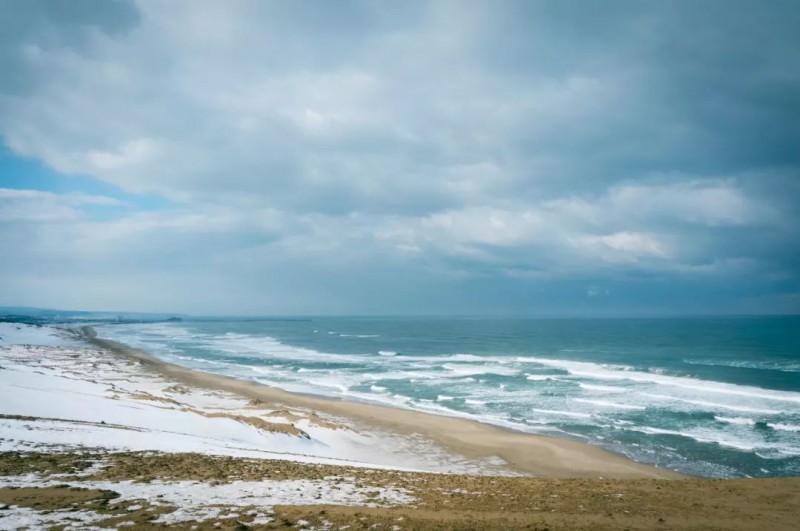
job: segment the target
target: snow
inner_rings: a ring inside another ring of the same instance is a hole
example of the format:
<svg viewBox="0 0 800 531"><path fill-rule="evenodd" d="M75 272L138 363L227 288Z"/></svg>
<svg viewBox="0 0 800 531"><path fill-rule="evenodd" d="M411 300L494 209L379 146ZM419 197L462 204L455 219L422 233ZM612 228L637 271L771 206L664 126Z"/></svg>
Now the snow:
<svg viewBox="0 0 800 531"><path fill-rule="evenodd" d="M5 414L70 420L68 421L43 421L47 428L38 432L42 443L90 444L92 439L103 440L103 445L134 450L154 449L165 451L194 451L204 453L234 448L256 450L267 447L276 452L288 451L296 444L295 437L262 431L231 419L209 418L177 409L161 407L126 398L112 399L108 398L109 388L102 384L79 380L71 380L57 376L27 373L17 365L0 370L0 385L7 391L0 400L0 410ZM6 439L13 428L14 421L7 421L4 432ZM68 424L75 424L75 430L66 429ZM154 442L151 437L157 433L159 437Z"/></svg>
<svg viewBox="0 0 800 531"><path fill-rule="evenodd" d="M326 478L321 480L284 480L249 482L241 481L218 485L192 481L137 483L131 482L114 483L104 482L90 483L91 488L114 490L122 495L114 503L130 500L157 500L158 504L180 507L176 512L164 516L157 521L168 523L218 517L219 513L198 516L198 511L208 511L211 505L238 507L256 507L269 513L274 505L318 505L322 504L353 505L371 507L387 505L399 505L411 503L416 500L403 489L393 488L359 487L353 478L336 483L334 478Z"/></svg>
<svg viewBox="0 0 800 531"><path fill-rule="evenodd" d="M40 512L24 507L12 506L3 513L0 522L0 530L31 529L45 529L57 525L63 525L65 529L91 529L85 525L105 518L92 511L56 511L48 513Z"/></svg>
<svg viewBox="0 0 800 531"><path fill-rule="evenodd" d="M49 326L29 325L18 323L0 322L0 345L24 344L46 346L58 346L79 345L80 341L64 330Z"/></svg>
<svg viewBox="0 0 800 531"><path fill-rule="evenodd" d="M4 342L0 350L0 451L59 451L82 447L100 448L109 451L193 452L211 455L280 459L302 462L455 473L507 473L506 463L489 460L473 460L449 453L422 437L387 433L372 429L365 431L343 419L326 418L320 426L310 411L276 405L274 410L250 407L246 399L231 394L196 388L176 387L175 383L144 370L139 362L128 360L80 342L68 333L54 328L1 323L0 334ZM305 433L306 437L263 429L247 421L293 424ZM327 421L337 425L339 430L328 426Z"/></svg>
<svg viewBox="0 0 800 531"><path fill-rule="evenodd" d="M110 508L128 502L139 502L127 506L125 510L134 511L147 507L166 507L174 510L160 515L153 523L175 524L183 522L240 517L235 508L248 508L248 515L253 516L261 523L268 523L275 505L315 505L328 504L372 507L413 503L416 499L404 489L391 487L360 486L355 478L327 477L320 480L283 480L237 481L218 485L195 481L154 481L147 483L128 481L117 482L101 481L79 481L47 480L32 474L22 476L0 478L0 487L44 487L56 485L67 485L91 489L111 490L121 495L108 503ZM0 524L0 529L13 529L25 526L36 528L59 524L79 527L111 517L90 511L73 512L66 510L44 514L21 507L13 506L4 512ZM68 518L77 518L78 522L68 523Z"/></svg>
<svg viewBox="0 0 800 531"><path fill-rule="evenodd" d="M97 354L73 349L43 349L39 347L14 346L1 348L0 386L5 390L0 399L0 414L11 416L38 417L37 420L6 418L0 419L0 450L6 451L33 445L82 446L131 451L194 452L217 455L290 459L294 461L362 466L368 463L350 459L319 441L276 432L268 432L230 418L210 418L194 411L207 411L194 408L189 400L183 405L133 398L134 393L146 393L152 389L152 385L138 385L152 382L109 382L102 379L104 371L99 370L92 380L77 378L74 369L62 361L76 354L82 362L97 363ZM252 412L224 410L231 400L220 400L217 404L225 412L244 415ZM20 364L18 358L45 358L40 364ZM205 396L202 402L209 403L211 397Z"/></svg>

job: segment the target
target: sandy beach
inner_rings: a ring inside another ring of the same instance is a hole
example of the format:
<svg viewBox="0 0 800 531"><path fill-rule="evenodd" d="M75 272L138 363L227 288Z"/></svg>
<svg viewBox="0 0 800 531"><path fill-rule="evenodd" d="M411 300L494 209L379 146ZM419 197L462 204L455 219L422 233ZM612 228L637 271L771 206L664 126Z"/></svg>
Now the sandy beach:
<svg viewBox="0 0 800 531"><path fill-rule="evenodd" d="M515 470L537 476L554 477L666 478L678 478L680 474L643 465L593 446L567 439L525 434L467 420L401 409L294 394L259 384L191 370L155 359L146 353L115 342L96 337L91 329L82 329L85 336L94 344L118 355L139 361L151 370L186 385L226 391L264 403L306 408L346 418L360 423L364 431L379 428L402 434L418 434L434 441L449 451L472 458L499 457Z"/></svg>
<svg viewBox="0 0 800 531"><path fill-rule="evenodd" d="M141 351L96 337L90 328L70 333L52 328L5 324L0 333L0 379L4 390L0 403L0 528L175 526L186 528L446 529L579 528L790 529L800 506L800 478L722 481L694 479L641 464L578 441L518 433L466 420L378 406L293 394L257 384L190 370L158 360Z"/></svg>

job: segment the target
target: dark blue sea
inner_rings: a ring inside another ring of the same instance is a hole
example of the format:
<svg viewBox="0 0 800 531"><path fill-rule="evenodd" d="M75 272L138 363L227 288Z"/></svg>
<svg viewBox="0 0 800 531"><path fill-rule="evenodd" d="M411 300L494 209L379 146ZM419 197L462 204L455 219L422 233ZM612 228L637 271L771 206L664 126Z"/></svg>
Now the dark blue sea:
<svg viewBox="0 0 800 531"><path fill-rule="evenodd" d="M141 348L162 359L196 369L254 381L288 390L469 418L515 430L576 438L660 467L708 477L768 477L800 474L800 317L661 318L647 319L419 318L318 318L298 319L202 319L171 323L98 325L98 334Z"/></svg>

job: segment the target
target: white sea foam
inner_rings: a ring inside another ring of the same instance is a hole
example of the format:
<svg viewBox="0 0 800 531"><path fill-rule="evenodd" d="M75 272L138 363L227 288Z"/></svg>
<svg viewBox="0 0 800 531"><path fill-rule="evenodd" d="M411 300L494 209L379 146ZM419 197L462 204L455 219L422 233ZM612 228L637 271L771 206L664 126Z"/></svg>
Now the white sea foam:
<svg viewBox="0 0 800 531"><path fill-rule="evenodd" d="M519 362L528 362L561 369L568 371L570 374L587 378L609 380L629 380L644 383L649 383L711 393L786 402L800 403L800 393L795 392L771 390L755 387L718 382L687 377L671 376L633 370L632 367L608 365L585 362L529 357L517 358Z"/></svg>
<svg viewBox="0 0 800 531"><path fill-rule="evenodd" d="M650 393L641 393L642 395L651 397L661 399L667 402L679 402L701 406L709 410L727 409L726 410L748 413L775 415L783 413L780 410L745 406L741 405L737 405L719 402L712 402L703 400L689 399L676 396L665 395Z"/></svg>
<svg viewBox="0 0 800 531"><path fill-rule="evenodd" d="M724 432L708 430L674 430L643 426L627 427L626 430L656 435L670 435L689 438L701 443L716 444L746 452L761 451L763 457L770 458L794 455L800 455L798 449L785 444L768 442L758 439L744 439L731 436ZM774 452L773 454L766 452Z"/></svg>
<svg viewBox="0 0 800 531"><path fill-rule="evenodd" d="M744 360L706 359L684 359L683 362L689 364L698 365L727 367L740 368L762 370L772 370L791 373L800 372L800 364L795 360L760 361Z"/></svg>
<svg viewBox="0 0 800 531"><path fill-rule="evenodd" d="M578 385L583 389L591 391L598 391L606 393L620 393L629 391L630 390L622 387L610 386L599 385L593 384L588 384L583 382L579 382Z"/></svg>
<svg viewBox="0 0 800 531"><path fill-rule="evenodd" d="M450 361L475 362L500 361L507 361L496 357L492 358L465 353L460 353L451 355L447 356L444 356L444 358Z"/></svg>
<svg viewBox="0 0 800 531"><path fill-rule="evenodd" d="M176 355L170 355L169 357L175 360L180 360L185 361L190 363L188 364L200 364L216 366L221 367L233 365L233 364L215 360L210 360L196 357Z"/></svg>
<svg viewBox="0 0 800 531"><path fill-rule="evenodd" d="M643 406L635 405L625 404L602 400L595 400L589 399L575 398L573 401L603 407L607 407L619 409L632 410L644 410L647 408Z"/></svg>
<svg viewBox="0 0 800 531"><path fill-rule="evenodd" d="M338 380L330 380L312 379L307 381L313 385L337 390L343 394L347 394L349 391L349 387Z"/></svg>
<svg viewBox="0 0 800 531"><path fill-rule="evenodd" d="M532 408L531 411L542 414L559 416L566 417L581 418L588 419L592 417L592 414L573 411L555 410L544 409L538 408Z"/></svg>
<svg viewBox="0 0 800 531"><path fill-rule="evenodd" d="M393 357L398 355L398 352L394 351L388 351L382 350L377 352L379 355L389 357Z"/></svg>
<svg viewBox="0 0 800 531"><path fill-rule="evenodd" d="M791 424L785 423L768 423L766 425L775 430L781 431L796 432L800 432L800 425Z"/></svg>
<svg viewBox="0 0 800 531"><path fill-rule="evenodd" d="M352 391L347 394L348 399L357 400L363 402L381 404L396 408L412 408L411 400L409 397L397 394L391 394L387 392L379 393L365 393Z"/></svg>
<svg viewBox="0 0 800 531"><path fill-rule="evenodd" d="M716 421L723 422L723 423L739 425L751 426L755 425L756 421L750 418L742 417L728 417L715 415L714 417Z"/></svg>
<svg viewBox="0 0 800 531"><path fill-rule="evenodd" d="M494 375L511 376L518 374L516 369L494 365L482 364L478 365L472 364L458 364L451 363L447 364L443 364L442 367L455 374L461 376L468 376L492 374Z"/></svg>
<svg viewBox="0 0 800 531"><path fill-rule="evenodd" d="M450 401L455 400L455 397L446 395L441 395L441 394L437 396L437 401Z"/></svg>
<svg viewBox="0 0 800 531"><path fill-rule="evenodd" d="M416 399L414 404L418 410L425 412L436 413L451 417L462 418L524 432L532 433L541 433L541 429L534 429L530 424L536 423L524 423L511 420L505 416L482 415L453 410L449 408L444 404L440 404L434 401L425 399ZM558 429L549 429L550 432L558 432Z"/></svg>

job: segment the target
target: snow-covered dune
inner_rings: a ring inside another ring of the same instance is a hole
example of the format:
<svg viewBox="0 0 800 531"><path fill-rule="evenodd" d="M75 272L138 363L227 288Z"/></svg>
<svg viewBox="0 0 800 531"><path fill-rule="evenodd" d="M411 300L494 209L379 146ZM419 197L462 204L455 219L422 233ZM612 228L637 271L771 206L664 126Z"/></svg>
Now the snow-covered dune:
<svg viewBox="0 0 800 531"><path fill-rule="evenodd" d="M365 432L343 419L321 416L312 411L275 404L251 404L244 398L218 391L178 385L147 369L139 362L84 343L69 331L51 327L1 323L0 328L0 432L0 450L21 450L58 451L84 447L118 451L194 452L215 455L285 459L292 461L403 469L472 473L488 471L502 472L502 464L469 460L445 452L427 440L372 430Z"/></svg>

